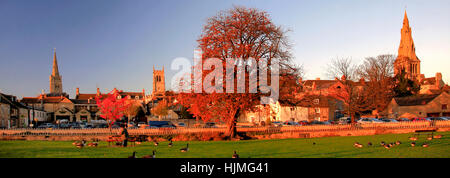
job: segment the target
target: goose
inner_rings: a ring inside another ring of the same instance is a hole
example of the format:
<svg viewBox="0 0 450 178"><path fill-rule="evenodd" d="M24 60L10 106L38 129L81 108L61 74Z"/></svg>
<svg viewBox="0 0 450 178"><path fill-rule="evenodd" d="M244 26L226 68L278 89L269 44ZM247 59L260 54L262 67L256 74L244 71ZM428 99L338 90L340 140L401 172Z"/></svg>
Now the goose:
<svg viewBox="0 0 450 178"><path fill-rule="evenodd" d="M416 143L414 141L413 143L412 141L411 146L414 147Z"/></svg>
<svg viewBox="0 0 450 178"><path fill-rule="evenodd" d="M386 145L384 141L380 142L380 145L382 146Z"/></svg>
<svg viewBox="0 0 450 178"><path fill-rule="evenodd" d="M239 156L236 152L236 150L234 150L234 155L233 153L232 158L239 158Z"/></svg>
<svg viewBox="0 0 450 178"><path fill-rule="evenodd" d="M432 140L434 138L430 137L427 137L427 140Z"/></svg>
<svg viewBox="0 0 450 178"><path fill-rule="evenodd" d="M409 139L413 141L416 141L417 139L417 137L410 137Z"/></svg>
<svg viewBox="0 0 450 178"><path fill-rule="evenodd" d="M172 139L168 145L168 147L172 147L173 145Z"/></svg>
<svg viewBox="0 0 450 178"><path fill-rule="evenodd" d="M313 141L313 145L316 145L315 141L314 143Z"/></svg>
<svg viewBox="0 0 450 178"><path fill-rule="evenodd" d="M136 158L136 151L134 151L131 157L130 155L128 158Z"/></svg>
<svg viewBox="0 0 450 178"><path fill-rule="evenodd" d="M155 139L154 144L156 146L160 145L159 144Z"/></svg>
<svg viewBox="0 0 450 178"><path fill-rule="evenodd" d="M98 143L96 142L92 142L88 144L88 146L93 147L97 147L98 145Z"/></svg>
<svg viewBox="0 0 450 178"><path fill-rule="evenodd" d="M364 146L358 142L355 142L354 145L354 147L361 148Z"/></svg>
<svg viewBox="0 0 450 178"><path fill-rule="evenodd" d="M429 144L425 143L424 144L423 142L422 147L429 147Z"/></svg>
<svg viewBox="0 0 450 178"><path fill-rule="evenodd" d="M397 144L395 145L400 145L402 143L399 141L394 142Z"/></svg>
<svg viewBox="0 0 450 178"><path fill-rule="evenodd" d="M185 148L181 148L180 151L183 152L187 152L189 150L189 146L188 148L189 144L188 142L187 145Z"/></svg>
<svg viewBox="0 0 450 178"><path fill-rule="evenodd" d="M388 145L384 145L384 148L389 149L390 149L390 146Z"/></svg>
<svg viewBox="0 0 450 178"><path fill-rule="evenodd" d="M438 139L442 138L442 135L437 135L433 136L433 138Z"/></svg>
<svg viewBox="0 0 450 178"><path fill-rule="evenodd" d="M81 143L77 143L74 145L78 148L83 148L85 145L85 140L82 140Z"/></svg>
<svg viewBox="0 0 450 178"><path fill-rule="evenodd" d="M157 158L155 156L155 152L157 151L153 150L152 155L146 155L141 158Z"/></svg>
<svg viewBox="0 0 450 178"><path fill-rule="evenodd" d="M372 146L372 143L370 142L368 142L368 146Z"/></svg>

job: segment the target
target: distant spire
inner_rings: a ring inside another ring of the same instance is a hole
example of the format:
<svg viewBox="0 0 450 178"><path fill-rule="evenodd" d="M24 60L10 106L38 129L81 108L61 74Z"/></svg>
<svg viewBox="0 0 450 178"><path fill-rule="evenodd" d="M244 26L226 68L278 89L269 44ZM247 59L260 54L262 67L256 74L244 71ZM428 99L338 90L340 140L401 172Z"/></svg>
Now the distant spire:
<svg viewBox="0 0 450 178"><path fill-rule="evenodd" d="M412 60L419 60L416 55L415 52L415 48L414 41L413 41L411 28L409 25L409 21L408 19L406 9L405 11L403 23L403 26L401 30L401 39L399 48L398 52L398 56L405 57L406 57Z"/></svg>
<svg viewBox="0 0 450 178"><path fill-rule="evenodd" d="M54 54L53 63L52 76L59 76L58 64L57 63L56 48L54 48Z"/></svg>

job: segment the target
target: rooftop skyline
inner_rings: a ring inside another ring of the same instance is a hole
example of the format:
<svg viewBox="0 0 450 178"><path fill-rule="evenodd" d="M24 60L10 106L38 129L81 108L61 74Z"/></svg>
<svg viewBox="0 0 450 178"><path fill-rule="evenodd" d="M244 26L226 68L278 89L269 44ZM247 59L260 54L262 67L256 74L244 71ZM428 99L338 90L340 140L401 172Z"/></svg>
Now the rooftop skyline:
<svg viewBox="0 0 450 178"><path fill-rule="evenodd" d="M178 57L192 58L197 42L207 18L216 15L219 11L229 9L234 5L239 5L257 8L268 12L275 23L290 31L288 36L293 45L291 50L295 62L304 65L307 79L326 78L325 66L335 57L350 57L358 63L365 57L376 56L382 54L397 54L400 41L400 35L405 9L407 10L417 55L422 62L422 72L427 77L434 77L436 72L442 72L444 81L449 84L450 74L447 68L450 64L450 22L449 1L313 1L210 1L203 0L181 1L61 1L46 1L2 0L0 4L0 21L3 25L0 29L0 91L18 96L36 96L43 90L49 93L49 77L52 73L53 55L53 48L56 48L59 72L62 77L63 91L74 97L76 88L80 88L80 93L95 93L98 86L102 92L116 88L126 91L152 91L152 66L159 70L165 65L166 89L170 89L170 79L177 71L170 70L171 61Z"/></svg>

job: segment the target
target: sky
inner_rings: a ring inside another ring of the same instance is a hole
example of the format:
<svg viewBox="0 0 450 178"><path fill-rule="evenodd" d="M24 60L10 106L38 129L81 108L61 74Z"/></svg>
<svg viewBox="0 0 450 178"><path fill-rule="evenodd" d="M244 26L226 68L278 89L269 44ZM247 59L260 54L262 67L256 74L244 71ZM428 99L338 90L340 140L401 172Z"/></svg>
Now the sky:
<svg viewBox="0 0 450 178"><path fill-rule="evenodd" d="M417 55L421 61L421 72L427 77L434 77L436 72L441 72L446 83L450 82L450 1L446 0L381 0L377 1L367 0L197 0L27 0L0 0L0 92L15 95L20 98L37 96L43 90L49 93L49 77L52 70L53 51L56 47L59 68L63 83L63 91L74 98L76 88L80 88L80 93L95 93L98 86L103 93L116 88L126 91L139 91L146 90L146 94L150 94L152 89L152 69L165 67L166 89L170 89L170 78L179 71L170 70L170 64L177 57L192 59L194 50L198 45L197 41L208 18L214 16L221 10L228 10L235 5L261 9L269 13L273 23L289 31L286 36L293 45L291 50L295 63L304 65L305 71L305 79L326 79L326 65L333 59L339 57L349 57L359 64L366 57L374 57L381 54L397 54L405 8L408 15Z"/></svg>

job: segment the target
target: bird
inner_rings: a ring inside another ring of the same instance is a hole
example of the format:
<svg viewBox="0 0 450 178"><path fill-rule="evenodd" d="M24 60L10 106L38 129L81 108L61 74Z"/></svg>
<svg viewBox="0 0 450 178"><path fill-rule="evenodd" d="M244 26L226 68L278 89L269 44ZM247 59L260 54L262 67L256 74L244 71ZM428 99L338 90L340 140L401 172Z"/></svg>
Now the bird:
<svg viewBox="0 0 450 178"><path fill-rule="evenodd" d="M389 149L390 149L390 146L388 145L384 145L384 148Z"/></svg>
<svg viewBox="0 0 450 178"><path fill-rule="evenodd" d="M434 137L435 139L439 139L442 138L442 135L435 135Z"/></svg>
<svg viewBox="0 0 450 178"><path fill-rule="evenodd" d="M313 145L316 145L315 141L314 143L313 141Z"/></svg>
<svg viewBox="0 0 450 178"><path fill-rule="evenodd" d="M159 144L155 139L154 144L156 146L160 145Z"/></svg>
<svg viewBox="0 0 450 178"><path fill-rule="evenodd" d="M413 141L416 141L417 139L417 137L410 137L409 139Z"/></svg>
<svg viewBox="0 0 450 178"><path fill-rule="evenodd" d="M153 150L152 155L146 155L141 158L156 158L155 153L157 151Z"/></svg>
<svg viewBox="0 0 450 178"><path fill-rule="evenodd" d="M355 142L353 146L358 148L362 148L364 146L358 142Z"/></svg>
<svg viewBox="0 0 450 178"><path fill-rule="evenodd" d="M397 144L395 145L400 145L402 143L399 141L394 142Z"/></svg>
<svg viewBox="0 0 450 178"><path fill-rule="evenodd" d="M181 148L180 151L183 152L187 152L189 150L189 146L188 148L189 144L188 142L187 145L185 148Z"/></svg>
<svg viewBox="0 0 450 178"><path fill-rule="evenodd" d="M74 145L78 148L83 148L85 145L85 140L82 140L81 143L79 142Z"/></svg>
<svg viewBox="0 0 450 178"><path fill-rule="evenodd" d="M415 147L415 144L417 143L413 142L411 144L412 147Z"/></svg>
<svg viewBox="0 0 450 178"><path fill-rule="evenodd" d="M429 144L425 143L424 144L423 142L422 147L429 147Z"/></svg>
<svg viewBox="0 0 450 178"><path fill-rule="evenodd" d="M174 146L173 145L172 139L168 145L170 147Z"/></svg>
<svg viewBox="0 0 450 178"><path fill-rule="evenodd" d="M383 141L379 144L382 146L386 145L384 141Z"/></svg>
<svg viewBox="0 0 450 178"><path fill-rule="evenodd" d="M130 155L128 158L136 158L136 151L134 151L131 157Z"/></svg>
<svg viewBox="0 0 450 178"><path fill-rule="evenodd" d="M372 146L372 143L370 142L368 142L368 146Z"/></svg>
<svg viewBox="0 0 450 178"><path fill-rule="evenodd" d="M432 140L434 138L430 137L427 137L427 140Z"/></svg>
<svg viewBox="0 0 450 178"><path fill-rule="evenodd" d="M236 152L236 150L234 150L234 155L233 153L232 158L239 158L239 156Z"/></svg>
<svg viewBox="0 0 450 178"><path fill-rule="evenodd" d="M93 147L97 147L98 145L98 143L96 142L92 142L88 144L88 146Z"/></svg>

